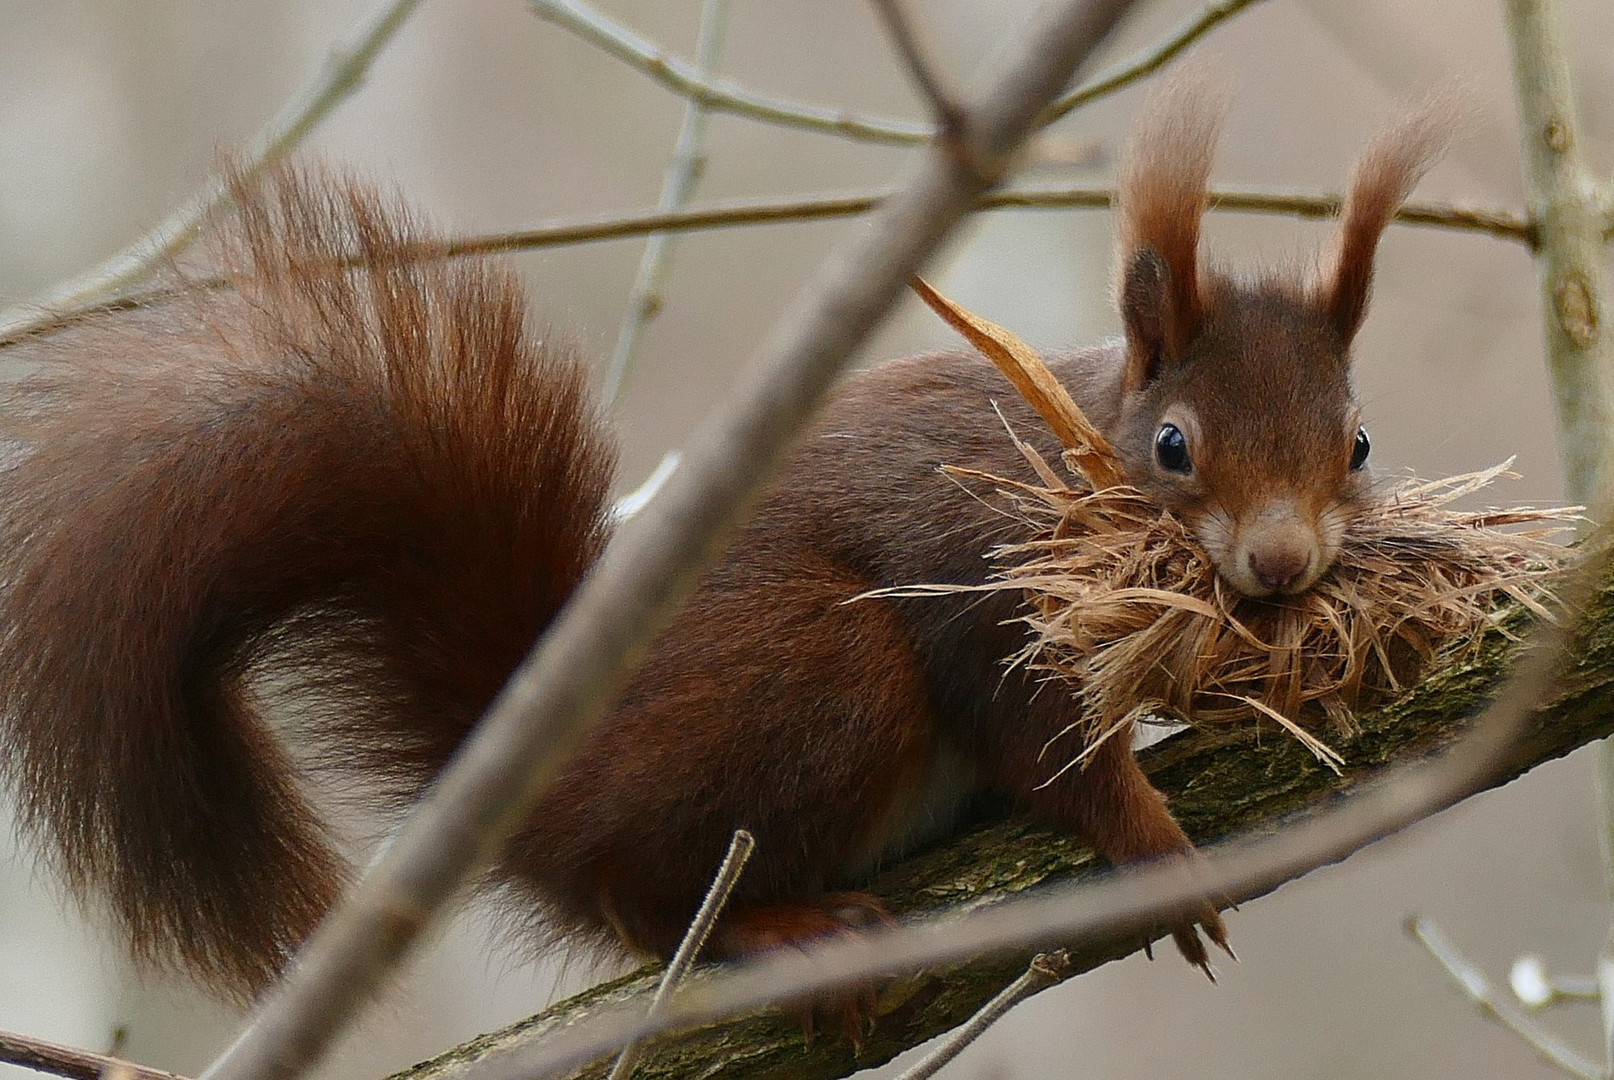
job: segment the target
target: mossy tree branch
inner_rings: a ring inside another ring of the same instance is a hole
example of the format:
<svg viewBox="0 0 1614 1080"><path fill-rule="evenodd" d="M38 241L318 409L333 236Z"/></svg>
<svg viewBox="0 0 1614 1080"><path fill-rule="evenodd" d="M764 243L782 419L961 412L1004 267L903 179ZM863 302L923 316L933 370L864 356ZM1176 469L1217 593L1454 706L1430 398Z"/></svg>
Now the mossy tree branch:
<svg viewBox="0 0 1614 1080"><path fill-rule="evenodd" d="M1342 747L1348 763L1337 777L1294 740L1268 726L1242 725L1185 733L1142 753L1151 778L1170 797L1174 813L1200 845L1235 834L1274 832L1296 817L1318 811L1386 765L1414 762L1442 750L1458 738L1504 678L1514 650L1507 636L1497 630L1471 654L1433 670L1406 699L1360 717L1361 735ZM635 1075L642 1080L694 1075L731 1080L759 1077L824 1080L878 1064L957 1025L1023 972L1033 949L1022 955L996 956L899 980L881 992L876 1030L859 1058L842 1042L824 1037L808 1044L796 1023L775 1011L700 1030L660 1046ZM1106 872L1093 855L1073 839L1016 817L989 816L960 835L893 868L872 886L899 913L986 904L1053 879L1081 879ZM1606 585L1594 603L1561 692L1537 717L1511 757L1498 769L1497 786L1542 763L1614 733L1614 586ZM461 1074L474 1063L536 1041L611 1004L653 992L656 969L648 968L578 995L526 1020L476 1039L397 1075L391 1080L444 1080ZM1142 940L1067 943L1075 970L1084 971L1137 950ZM607 1061L577 1075L602 1076ZM1514 616L1509 629L1522 629L1522 617Z"/></svg>

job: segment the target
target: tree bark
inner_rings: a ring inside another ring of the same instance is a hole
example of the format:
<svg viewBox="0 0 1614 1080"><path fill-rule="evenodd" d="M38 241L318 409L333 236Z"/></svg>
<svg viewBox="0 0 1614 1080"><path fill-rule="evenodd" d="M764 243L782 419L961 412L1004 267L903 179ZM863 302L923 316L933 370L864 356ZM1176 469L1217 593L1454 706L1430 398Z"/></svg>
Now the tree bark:
<svg viewBox="0 0 1614 1080"><path fill-rule="evenodd" d="M1190 835L1201 845L1237 833L1277 830L1296 815L1317 812L1380 768L1435 754L1457 739L1504 678L1516 648L1511 638L1529 628L1525 617L1515 610L1476 647L1439 663L1406 698L1358 717L1361 733L1346 743L1329 736L1347 759L1343 774L1336 776L1276 725L1248 723L1184 732L1139 755ZM1024 971L1034 949L1021 954L993 956L895 981L880 991L875 1028L859 1056L835 1034L806 1040L799 1022L775 1010L696 1031L647 1049L634 1076L640 1080L695 1076L728 1080L827 1080L874 1066L956 1026ZM1105 872L1105 866L1079 842L1007 811L987 814L976 825L890 869L871 886L899 914L950 906L980 906L1055 878L1076 879ZM1593 603L1556 701L1548 702L1508 760L1500 763L1492 786L1499 786L1537 765L1614 733L1614 588L1607 581ZM575 1022L602 1005L641 996L648 1003L660 968L652 965L556 1004L542 1013L475 1039L396 1075L391 1080L439 1080L456 1075L486 1055L542 1039L545 1033ZM1067 943L1075 971L1085 971L1140 949L1142 940ZM577 1075L602 1077L611 1063L606 1059Z"/></svg>

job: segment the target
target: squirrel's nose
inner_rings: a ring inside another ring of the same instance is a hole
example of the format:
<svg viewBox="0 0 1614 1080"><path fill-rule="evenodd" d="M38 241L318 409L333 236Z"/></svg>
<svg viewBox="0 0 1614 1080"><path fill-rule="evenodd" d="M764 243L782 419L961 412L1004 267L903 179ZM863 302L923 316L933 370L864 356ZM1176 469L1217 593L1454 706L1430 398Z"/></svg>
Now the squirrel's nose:
<svg viewBox="0 0 1614 1080"><path fill-rule="evenodd" d="M1263 585L1274 590L1283 590L1302 577L1310 563L1310 553L1298 546L1275 545L1268 547L1259 547L1251 549L1248 554L1249 569Z"/></svg>

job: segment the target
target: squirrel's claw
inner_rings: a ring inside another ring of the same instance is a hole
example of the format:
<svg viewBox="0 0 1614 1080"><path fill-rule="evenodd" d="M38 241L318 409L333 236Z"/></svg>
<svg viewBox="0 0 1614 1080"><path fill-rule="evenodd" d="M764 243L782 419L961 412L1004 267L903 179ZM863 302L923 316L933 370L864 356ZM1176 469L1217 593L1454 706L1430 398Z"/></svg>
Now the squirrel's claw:
<svg viewBox="0 0 1614 1080"><path fill-rule="evenodd" d="M1236 963L1238 959L1229 944L1226 927L1217 910L1209 901L1200 901L1188 920L1174 923L1170 927L1170 933L1179 951L1191 965L1200 969L1213 984L1217 981L1205 943L1206 938Z"/></svg>

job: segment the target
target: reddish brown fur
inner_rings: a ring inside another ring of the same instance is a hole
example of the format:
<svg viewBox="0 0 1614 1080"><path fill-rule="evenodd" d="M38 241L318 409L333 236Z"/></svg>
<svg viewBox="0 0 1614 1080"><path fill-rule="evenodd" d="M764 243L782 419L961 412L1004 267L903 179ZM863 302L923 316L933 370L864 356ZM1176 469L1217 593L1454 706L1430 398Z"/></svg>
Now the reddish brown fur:
<svg viewBox="0 0 1614 1080"><path fill-rule="evenodd" d="M427 785L600 549L612 455L566 348L532 340L513 281L493 263L411 262L415 233L361 187L283 172L249 192L227 235L240 287L89 324L47 346L61 364L13 397L29 450L1 479L0 713L25 820L49 842L75 889L104 888L143 955L176 953L213 982L245 994L263 986L325 908L341 875L285 756L258 720L248 690L265 671L341 702L314 722L334 767L354 769L403 802ZM1120 738L1055 782L1040 749L1077 717L1069 698L1002 664L1024 644L1009 595L844 602L872 587L984 581L994 545L1016 538L1016 522L939 471L943 464L1032 480L990 406L1050 458L1059 450L1031 411L980 358L952 353L891 362L848 380L735 542L506 851L491 877L535 928L671 952L736 827L751 829L759 845L715 942L723 952L753 951L881 916L877 900L846 895L874 865L943 830L976 786L994 786L1119 862L1190 854L1190 844ZM1284 278L1247 283L1198 271L1197 238L1212 119L1179 98L1176 115L1152 120L1126 180L1124 251L1147 256L1124 290L1129 340L1054 358L1052 368L1121 451L1134 482L1197 525L1249 514L1274 492L1350 509L1348 339L1329 305ZM1162 474L1150 453L1163 414L1193 411L1200 466L1191 478ZM1195 921L1220 942L1222 925L1208 903L1182 914L1175 932L1189 959L1205 962Z"/></svg>
<svg viewBox="0 0 1614 1080"><path fill-rule="evenodd" d="M1131 480L1196 524L1216 513L1243 520L1274 494L1292 492L1319 513L1332 499L1352 502L1361 494L1348 469L1356 414L1349 378L1348 342L1338 335L1324 313L1307 300L1298 282L1275 279L1246 284L1214 272L1206 274L1204 312L1196 333L1178 358L1166 360L1154 381L1123 400L1118 443ZM1199 437L1191 440L1195 467L1188 477L1167 473L1155 462L1153 440L1160 423L1176 407L1198 418Z"/></svg>
<svg viewBox="0 0 1614 1080"><path fill-rule="evenodd" d="M1221 111L1215 95L1193 78L1168 84L1150 98L1123 171L1120 302L1126 331L1126 370L1116 437L1132 483L1184 515L1232 587L1252 595L1302 591L1325 572L1366 487L1366 474L1350 467L1359 418L1349 380L1349 346L1365 312L1378 236L1445 140L1449 109L1433 104L1387 130L1363 155L1348 191L1336 257L1321 282L1308 286L1296 276L1273 274L1249 282L1200 265L1197 243L1208 166ZM1166 423L1184 431L1193 468L1185 472L1161 467L1153 439Z"/></svg>
<svg viewBox="0 0 1614 1080"><path fill-rule="evenodd" d="M1132 346L1126 388L1138 391L1153 377L1159 351L1179 356L1197 329L1203 310L1199 260L1200 222L1206 207L1206 186L1225 109L1225 101L1199 78L1171 80L1149 96L1122 162L1117 184L1117 266L1120 276L1117 290Z"/></svg>
<svg viewBox="0 0 1614 1080"><path fill-rule="evenodd" d="M736 825L756 834L758 847L737 892L720 948L753 947L788 928L823 925L822 892L856 883L848 875L882 834L890 857L910 834L896 827L896 811L938 753L959 746L987 783L1039 804L1117 859L1187 852L1190 845L1128 755L1063 779L1049 796L1035 791L1054 767L1034 760L1038 747L1073 719L1070 701L1001 665L1022 640L1008 598L842 602L868 588L921 581L982 582L991 546L1013 536L1014 524L939 471L948 462L1013 476L1026 467L990 412L995 397L1016 427L1053 453L1034 416L977 357L942 355L889 363L850 382L683 615L659 642L604 729L585 746L518 838L502 870L503 879L573 931L608 927L647 952L667 953L675 945ZM1073 387L1087 387L1107 354L1089 353L1056 360L1056 369ZM947 800L938 800L938 827L947 825Z"/></svg>
<svg viewBox="0 0 1614 1080"><path fill-rule="evenodd" d="M47 358L63 365L26 383L10 403L30 452L2 477L0 686L10 773L25 822L46 838L73 887L102 886L142 956L179 955L211 982L243 996L263 986L325 910L342 878L338 863L294 783L284 755L249 706L246 681L292 624L357 652L304 656L327 686L349 692L349 707L411 716L390 731L386 753L433 773L593 559L605 536L602 514L614 456L583 396L583 371L565 349L533 341L516 281L492 263L422 264L396 259L411 229L369 191L321 179L279 175L247 198L229 240L242 287L238 299L205 292L53 341ZM350 275L336 261L346 252L367 255L375 269Z"/></svg>
<svg viewBox="0 0 1614 1080"><path fill-rule="evenodd" d="M1349 338L1360 326L1370 296L1374 257L1379 238L1399 207L1448 143L1453 125L1451 101L1438 96L1379 135L1358 160L1348 185L1333 265L1318 287L1318 298L1343 336Z"/></svg>

